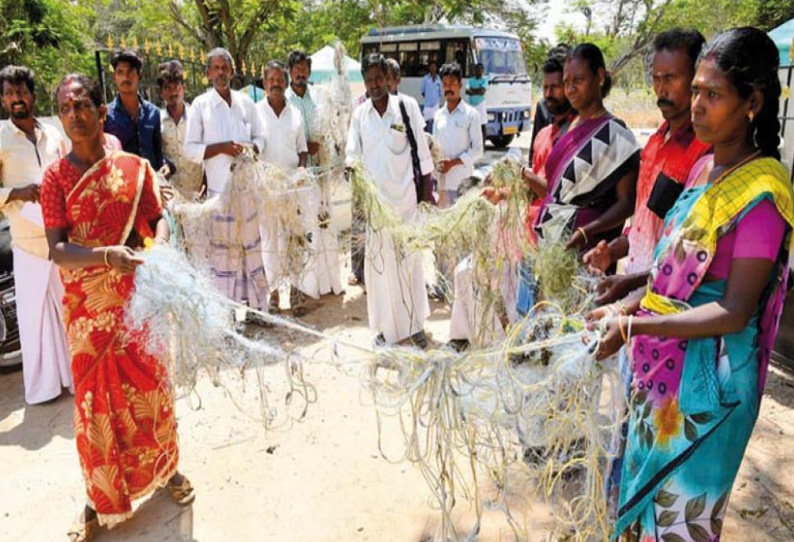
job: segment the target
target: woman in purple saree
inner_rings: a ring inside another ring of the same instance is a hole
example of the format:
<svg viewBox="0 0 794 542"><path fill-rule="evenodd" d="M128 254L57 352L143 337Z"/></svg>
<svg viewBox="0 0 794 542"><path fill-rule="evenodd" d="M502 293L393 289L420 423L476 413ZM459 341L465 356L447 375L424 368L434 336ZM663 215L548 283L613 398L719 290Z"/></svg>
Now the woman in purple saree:
<svg viewBox="0 0 794 542"><path fill-rule="evenodd" d="M565 242L567 247L583 251L594 246L601 240L609 241L621 233L625 220L633 213L636 183L639 166L640 149L632 133L622 120L618 119L606 110L603 101L608 95L612 85L610 75L606 70L603 55L598 47L587 42L574 48L564 63L564 94L578 114L565 133L559 136L545 164L545 179L534 175L529 184L533 192L544 199L534 224L539 244ZM518 294L517 309L519 314L525 315L535 306L535 285L532 271L527 265L522 267Z"/></svg>

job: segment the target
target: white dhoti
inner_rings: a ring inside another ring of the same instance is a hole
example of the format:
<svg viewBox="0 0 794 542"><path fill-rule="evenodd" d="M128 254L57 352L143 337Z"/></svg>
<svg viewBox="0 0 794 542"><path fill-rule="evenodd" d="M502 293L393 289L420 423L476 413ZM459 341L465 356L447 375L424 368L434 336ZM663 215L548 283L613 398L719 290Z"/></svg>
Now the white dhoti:
<svg viewBox="0 0 794 542"><path fill-rule="evenodd" d="M486 103L485 99L475 106L475 107L480 117L480 124L482 125L487 124L488 120Z"/></svg>
<svg viewBox="0 0 794 542"><path fill-rule="evenodd" d="M260 228L262 243L262 254L265 272L270 289L274 290L278 289L283 279L283 275L280 256L285 247L285 241L281 232L280 222L277 214L266 217Z"/></svg>
<svg viewBox="0 0 794 542"><path fill-rule="evenodd" d="M518 270L516 266L508 265L503 268L499 283L499 297L495 299L486 299L484 289L480 287L481 281L475 281L472 258L468 256L456 266L454 276L454 298L451 314L449 338L457 340L465 339L475 346L482 347L490 346L504 339L505 331L502 318L506 318L508 324L517 321L516 299L518 290ZM491 280L488 276L482 280Z"/></svg>
<svg viewBox="0 0 794 542"><path fill-rule="evenodd" d="M64 293L57 265L14 247L13 251L15 278L16 302L22 352L24 386L26 403L33 404L44 402L58 397L64 388L69 388L70 392L74 393L69 352L62 317L62 300Z"/></svg>
<svg viewBox="0 0 794 542"><path fill-rule="evenodd" d="M370 330L375 334L382 333L386 343L393 344L408 338L424 329L424 323L430 312L429 304L426 290L422 255L419 251L401 255L397 254L391 237L387 232L368 229L366 242L365 275L365 282L367 286L367 305Z"/></svg>
<svg viewBox="0 0 794 542"><path fill-rule="evenodd" d="M439 108L439 105L431 106L424 105L422 111L424 119L428 122L433 122L435 115Z"/></svg>
<svg viewBox="0 0 794 542"><path fill-rule="evenodd" d="M308 248L309 248L308 260L305 271L300 279L300 290L307 295L316 299L323 295L330 293L337 295L343 292L341 280L341 270L338 240L332 229L330 196L330 192L326 182L321 181L319 185L311 191L302 206L303 214L306 220Z"/></svg>
<svg viewBox="0 0 794 542"><path fill-rule="evenodd" d="M304 269L309 258L309 242L307 235L306 201L311 193L311 189L303 188L298 191L292 192L282 197L284 202L284 207L275 212L268 213L261 224L262 254L265 272L271 291L276 290L285 282L289 281L290 285L296 288L300 288L301 278L304 274ZM289 248L290 241L294 243L299 242L303 249ZM300 205L296 205L294 200L289 202L289 198L300 198ZM293 219L292 214L298 215ZM285 223L289 220L289 226Z"/></svg>

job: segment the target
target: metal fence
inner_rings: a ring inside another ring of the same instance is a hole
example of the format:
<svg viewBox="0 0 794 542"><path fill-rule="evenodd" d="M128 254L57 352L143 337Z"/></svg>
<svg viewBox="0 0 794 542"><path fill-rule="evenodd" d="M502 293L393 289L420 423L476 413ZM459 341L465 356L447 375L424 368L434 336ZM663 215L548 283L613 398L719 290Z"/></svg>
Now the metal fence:
<svg viewBox="0 0 794 542"><path fill-rule="evenodd" d="M138 51L143 61L140 82L140 92L148 100L156 104L161 104L159 88L156 81L161 63L172 60L178 60L183 64L186 100L189 102L209 88L209 82L206 77L206 68L204 54L195 55L191 50L189 57L184 50L176 51L170 48L166 51ZM113 54L117 49L102 48L94 51L97 78L107 103L114 98L116 91L112 76L113 71L110 61ZM234 87L240 88L257 83L256 65L242 65L235 75Z"/></svg>

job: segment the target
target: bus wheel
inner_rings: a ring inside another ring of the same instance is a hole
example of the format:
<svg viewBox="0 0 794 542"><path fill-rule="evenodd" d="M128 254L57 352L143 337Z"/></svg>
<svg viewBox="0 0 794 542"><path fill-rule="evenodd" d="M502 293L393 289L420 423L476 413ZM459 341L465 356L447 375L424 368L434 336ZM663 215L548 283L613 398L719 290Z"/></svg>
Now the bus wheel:
<svg viewBox="0 0 794 542"><path fill-rule="evenodd" d="M489 138L495 147L500 149L508 146L512 141L515 135L505 135L493 137Z"/></svg>

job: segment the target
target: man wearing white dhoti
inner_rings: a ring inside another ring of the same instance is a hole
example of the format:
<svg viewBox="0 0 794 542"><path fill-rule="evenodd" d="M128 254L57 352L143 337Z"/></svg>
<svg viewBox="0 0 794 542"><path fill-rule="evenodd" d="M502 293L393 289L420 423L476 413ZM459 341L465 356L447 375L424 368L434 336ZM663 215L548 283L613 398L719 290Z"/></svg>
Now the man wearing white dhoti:
<svg viewBox="0 0 794 542"><path fill-rule="evenodd" d="M214 87L194 100L185 130L184 156L195 163L204 163L208 197L226 194L229 186L233 158L244 152L245 146L251 145L258 154L265 146L264 127L253 102L247 95L231 89L232 57L224 48L216 48L207 53L207 77ZM267 281L263 264L258 210L254 198L241 197L240 201L230 202L229 209L235 208L235 212L213 214L209 253L211 270L216 287L230 298L261 310L265 308L267 299Z"/></svg>
<svg viewBox="0 0 794 542"><path fill-rule="evenodd" d="M331 226L331 182L334 172L321 169L313 171L318 174L316 187L312 189L303 208L307 226L307 241L310 248L307 265L300 279L299 289L308 296L316 298L329 293L342 294L341 271L338 240ZM309 154L307 165L311 168L319 166L319 154L320 144L317 140L317 129L321 115L337 115L338 111L320 111L313 93L308 82L311 75L311 57L304 52L295 50L290 53L288 62L289 68L289 87L286 93L287 100L300 111Z"/></svg>
<svg viewBox="0 0 794 542"><path fill-rule="evenodd" d="M424 180L423 187L429 187L428 177L433 167L429 149L422 133L424 122L421 112L411 103L388 93L385 79L387 68L385 58L379 54L370 54L363 59L361 70L370 99L357 107L353 114L346 149L347 164L352 165L358 161L362 162L385 202L391 205L399 217L408 222L416 213L418 200L412 161L412 145L409 140L409 130L414 136L419 167ZM368 228L366 243L365 274L369 325L376 338L391 344L409 341L419 346L427 345L423 328L429 310L421 252L397 252L389 232Z"/></svg>
<svg viewBox="0 0 794 542"><path fill-rule="evenodd" d="M63 288L57 268L49 259L49 250L45 234L39 198L39 191L42 175L49 164L65 156L68 144L56 128L41 123L33 115L35 101L33 72L25 67L7 66L0 73L0 83L3 106L11 119L0 123L0 210L9 219L13 248L17 313L22 351L25 398L30 405L58 398L64 387L73 391L70 360L62 317L61 301L63 296Z"/></svg>
<svg viewBox="0 0 794 542"><path fill-rule="evenodd" d="M298 168L306 167L308 156L308 149L301 115L297 108L286 100L285 91L288 84L288 74L285 66L278 61L272 60L266 64L264 72L264 82L267 98L257 103L256 107L265 127L266 143L261 156L264 161L277 167L292 176ZM278 311L280 302L278 289L281 282L290 279L290 305L294 316L301 316L306 313L302 295L299 289L300 273L293 269L284 269L288 266L281 260L287 246L287 236L281 216L275 214L266 218L262 226L262 241L265 270L270 289L269 312L274 313ZM306 212L302 201L296 210L300 215L297 219L303 224L303 216ZM302 192L284 197L303 198Z"/></svg>

